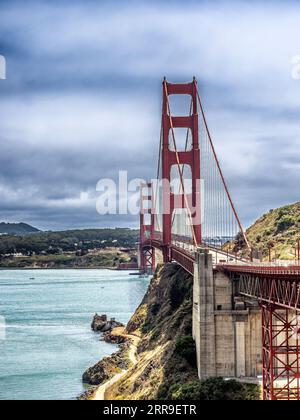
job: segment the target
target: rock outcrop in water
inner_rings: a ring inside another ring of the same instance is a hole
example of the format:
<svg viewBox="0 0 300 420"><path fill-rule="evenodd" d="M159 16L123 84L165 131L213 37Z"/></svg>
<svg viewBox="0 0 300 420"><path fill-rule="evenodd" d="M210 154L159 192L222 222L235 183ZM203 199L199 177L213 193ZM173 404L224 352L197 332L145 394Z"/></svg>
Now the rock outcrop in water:
<svg viewBox="0 0 300 420"><path fill-rule="evenodd" d="M87 369L83 375L83 382L90 385L99 385L106 381L110 379L116 374L123 370L127 369L129 365L129 361L126 355L128 350L128 345L129 344L125 343L120 346L120 350L110 356L103 359L91 368Z"/></svg>
<svg viewBox="0 0 300 420"><path fill-rule="evenodd" d="M125 326L121 323L116 321L115 318L110 318L112 319L108 320L107 315L101 315L95 314L95 315L92 322L91 327L95 332L99 332L106 333L117 327L122 327Z"/></svg>

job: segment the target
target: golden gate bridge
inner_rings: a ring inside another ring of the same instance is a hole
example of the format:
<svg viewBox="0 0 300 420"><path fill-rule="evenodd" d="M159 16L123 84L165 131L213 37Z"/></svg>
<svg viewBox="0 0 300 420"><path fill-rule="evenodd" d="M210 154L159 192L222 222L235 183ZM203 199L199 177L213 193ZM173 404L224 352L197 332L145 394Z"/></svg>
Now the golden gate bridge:
<svg viewBox="0 0 300 420"><path fill-rule="evenodd" d="M300 266L293 263L282 265L260 262L250 244L240 221L220 166L205 115L195 77L191 83L173 84L164 79L163 86L162 114L157 179L141 186L140 243L140 268L142 272L152 272L155 268L155 255L157 250L161 251L164 263L176 262L193 276L196 269L196 255L202 248L212 255L214 273L221 272L228 276L233 285L233 296L256 300L261 308L262 327L261 331L263 394L264 400L300 400L300 323L298 323L298 313L300 309ZM188 107L183 115L175 115L172 106L175 99L188 98Z"/></svg>

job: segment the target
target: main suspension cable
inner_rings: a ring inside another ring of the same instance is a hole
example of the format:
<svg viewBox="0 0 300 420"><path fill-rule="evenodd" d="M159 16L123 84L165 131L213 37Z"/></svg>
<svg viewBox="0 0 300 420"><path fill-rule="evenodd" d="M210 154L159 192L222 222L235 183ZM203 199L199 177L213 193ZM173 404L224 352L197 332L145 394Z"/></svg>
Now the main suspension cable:
<svg viewBox="0 0 300 420"><path fill-rule="evenodd" d="M222 172L221 168L215 149L207 122L202 104L202 103L198 89L198 87L196 84L196 91L199 104L204 124L206 132L207 132L208 138L214 157L218 170L220 176L228 198L230 205L235 217L238 224L241 232L244 238L246 244L249 251L251 251L251 247L248 240L245 232L243 228L230 195L228 187Z"/></svg>

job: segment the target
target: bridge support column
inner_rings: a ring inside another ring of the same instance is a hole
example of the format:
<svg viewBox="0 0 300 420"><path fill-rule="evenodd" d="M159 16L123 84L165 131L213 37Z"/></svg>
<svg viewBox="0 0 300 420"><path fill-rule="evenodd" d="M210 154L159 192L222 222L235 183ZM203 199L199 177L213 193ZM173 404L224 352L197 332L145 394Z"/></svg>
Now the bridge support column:
<svg viewBox="0 0 300 420"><path fill-rule="evenodd" d="M216 376L216 360L215 356L216 352L215 343L215 337L216 333L215 329L214 308L214 288L213 279L212 256L204 250L196 253L196 259L194 271L193 304L193 334L197 350L197 361L199 378L204 379Z"/></svg>
<svg viewBox="0 0 300 420"><path fill-rule="evenodd" d="M261 340L261 315L259 306L252 303L246 303L240 297L236 297L235 283L231 277L213 268L212 256L208 251L200 249L196 254L194 272L193 309L193 336L196 343L198 371L201 380L211 377L240 378L255 378L262 373Z"/></svg>
<svg viewBox="0 0 300 420"><path fill-rule="evenodd" d="M140 200L141 204L140 221L140 232L139 255L139 267L141 272L151 275L154 273L156 267L155 254L155 250L151 242L152 237L154 229L154 215L152 211L153 203L152 201L153 197L153 189L151 183L147 183L145 184L141 184L141 195Z"/></svg>
<svg viewBox="0 0 300 420"><path fill-rule="evenodd" d="M263 353L263 392L264 400L300 400L300 345L299 322L299 315L292 311L278 308L274 305L263 304L262 307L262 331Z"/></svg>

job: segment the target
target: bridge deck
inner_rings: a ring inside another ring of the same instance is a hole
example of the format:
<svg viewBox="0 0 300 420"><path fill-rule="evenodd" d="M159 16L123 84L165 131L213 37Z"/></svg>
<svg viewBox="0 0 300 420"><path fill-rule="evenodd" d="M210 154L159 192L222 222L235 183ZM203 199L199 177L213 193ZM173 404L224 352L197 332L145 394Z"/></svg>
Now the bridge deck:
<svg viewBox="0 0 300 420"><path fill-rule="evenodd" d="M207 249L213 256L213 262L216 269L225 270L228 272L243 274L253 274L253 275L269 277L292 278L300 281L300 265L295 263L294 261L279 261L275 263L269 263L254 261L252 262L248 260L226 252L216 247L208 246ZM177 262L190 272L193 274L193 270L191 270L191 266L195 261L195 255L197 248L189 242L183 242L179 240L173 240L171 247L171 253L173 260ZM157 249L162 249L164 245L158 237L153 239L150 239L143 245L152 246Z"/></svg>

